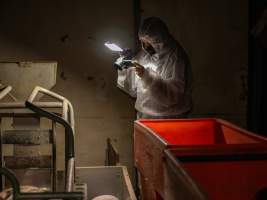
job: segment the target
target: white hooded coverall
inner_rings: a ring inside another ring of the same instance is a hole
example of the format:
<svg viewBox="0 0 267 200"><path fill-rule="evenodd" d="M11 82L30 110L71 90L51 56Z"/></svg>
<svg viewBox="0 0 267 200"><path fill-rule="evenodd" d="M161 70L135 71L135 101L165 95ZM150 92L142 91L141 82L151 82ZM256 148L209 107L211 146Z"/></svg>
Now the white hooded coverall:
<svg viewBox="0 0 267 200"><path fill-rule="evenodd" d="M139 37L145 35L152 38L155 42L151 43L151 45L154 49L156 53L151 56L150 54L143 50L137 54L135 58L139 63L145 67L144 75L141 78L135 74L135 68L130 68L122 70L123 71L118 70L117 86L124 91L136 98L135 109L146 118L177 118L185 116L192 108L192 99L191 95L192 91L192 72L188 57L182 47L173 38L170 34L166 34L166 31L161 32L160 30L155 31L155 26L157 26L157 21L154 24L154 29L150 30L150 25L143 26L139 31Z"/></svg>

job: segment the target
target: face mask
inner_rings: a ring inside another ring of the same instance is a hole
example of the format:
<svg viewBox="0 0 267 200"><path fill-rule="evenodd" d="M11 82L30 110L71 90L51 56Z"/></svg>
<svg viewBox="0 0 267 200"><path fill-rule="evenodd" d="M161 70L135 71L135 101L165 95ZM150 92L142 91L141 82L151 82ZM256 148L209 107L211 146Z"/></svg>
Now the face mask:
<svg viewBox="0 0 267 200"><path fill-rule="evenodd" d="M152 56L152 55L156 53L155 49L149 44L142 42L141 41L142 48L148 53Z"/></svg>

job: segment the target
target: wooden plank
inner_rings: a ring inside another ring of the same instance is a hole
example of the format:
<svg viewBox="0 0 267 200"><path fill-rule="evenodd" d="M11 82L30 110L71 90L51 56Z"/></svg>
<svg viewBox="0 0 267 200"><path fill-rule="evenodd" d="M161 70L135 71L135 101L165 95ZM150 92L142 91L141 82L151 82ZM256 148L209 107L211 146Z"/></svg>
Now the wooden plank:
<svg viewBox="0 0 267 200"><path fill-rule="evenodd" d="M106 157L106 161L105 165L108 166L113 166L120 165L119 160L119 154L117 149L113 143L112 142L110 138L108 138L107 141Z"/></svg>

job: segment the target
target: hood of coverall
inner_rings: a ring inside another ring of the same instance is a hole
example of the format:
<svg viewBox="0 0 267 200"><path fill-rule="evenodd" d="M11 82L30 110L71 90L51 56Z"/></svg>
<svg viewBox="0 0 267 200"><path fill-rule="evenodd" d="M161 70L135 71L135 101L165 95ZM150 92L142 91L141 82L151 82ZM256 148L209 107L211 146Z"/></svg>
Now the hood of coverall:
<svg viewBox="0 0 267 200"><path fill-rule="evenodd" d="M155 17L151 17L146 19L145 19L140 27L138 35L139 35L139 38L148 38L149 42L149 43L153 48L158 56L161 56L175 47L175 41L169 32L169 31L166 25L161 19Z"/></svg>

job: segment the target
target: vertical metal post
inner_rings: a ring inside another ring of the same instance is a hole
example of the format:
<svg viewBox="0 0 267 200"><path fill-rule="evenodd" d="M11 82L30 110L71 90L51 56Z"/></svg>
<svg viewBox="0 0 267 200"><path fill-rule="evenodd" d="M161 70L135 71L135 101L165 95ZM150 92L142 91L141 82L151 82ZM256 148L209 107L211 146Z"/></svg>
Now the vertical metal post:
<svg viewBox="0 0 267 200"><path fill-rule="evenodd" d="M267 0L250 0L249 3L249 49L248 56L249 54L248 65L248 92L247 115L247 126L250 131L256 132L262 135L266 136L267 127L266 123L267 113L266 98L267 100L266 89L266 77L267 69L266 71L267 58L266 60L267 51L266 47L263 46L258 38L252 36L251 32L256 25L260 19L261 15L267 7Z"/></svg>
<svg viewBox="0 0 267 200"><path fill-rule="evenodd" d="M2 169L3 165L2 166L3 162L2 157L3 157L2 152L2 118L0 118L0 166ZM0 181L0 193L4 188L4 182L3 177L1 174Z"/></svg>
<svg viewBox="0 0 267 200"><path fill-rule="evenodd" d="M138 36L139 28L141 21L141 0L133 0L133 6L134 24L134 38L135 36L134 52L136 52L137 53L140 48L139 38ZM135 167L135 172L134 176L135 184L134 183L135 188L135 192L138 198L140 197L139 183L138 176L138 172L136 168Z"/></svg>
<svg viewBox="0 0 267 200"><path fill-rule="evenodd" d="M134 49L135 47L135 52L137 52L140 46L138 36L138 32L141 20L141 1L139 0L133 0L133 7L134 23L134 32L135 40L135 44Z"/></svg>
<svg viewBox="0 0 267 200"><path fill-rule="evenodd" d="M55 192L56 192L57 188L57 171L56 156L56 152L57 154L56 149L56 124L53 120L52 123L52 168L53 172L52 179L52 191Z"/></svg>

